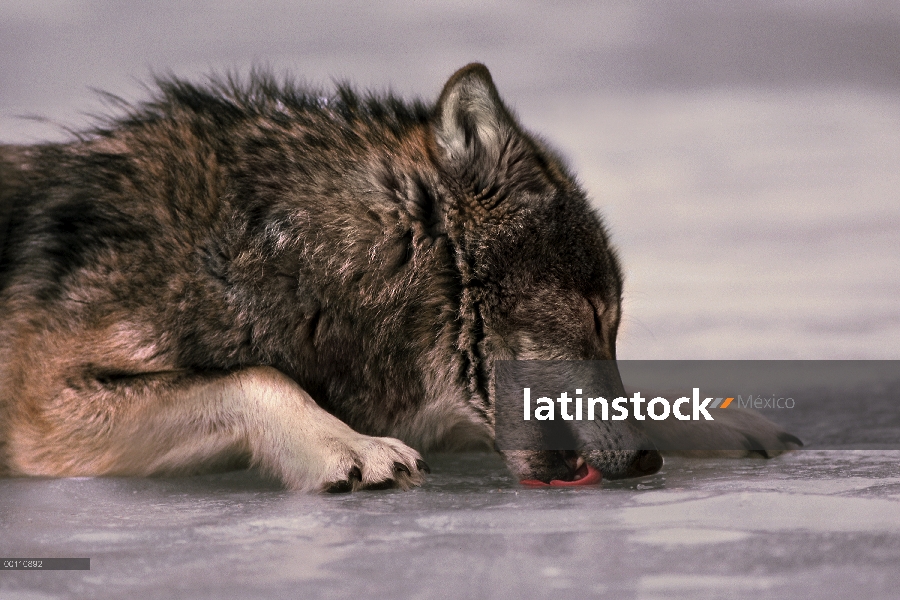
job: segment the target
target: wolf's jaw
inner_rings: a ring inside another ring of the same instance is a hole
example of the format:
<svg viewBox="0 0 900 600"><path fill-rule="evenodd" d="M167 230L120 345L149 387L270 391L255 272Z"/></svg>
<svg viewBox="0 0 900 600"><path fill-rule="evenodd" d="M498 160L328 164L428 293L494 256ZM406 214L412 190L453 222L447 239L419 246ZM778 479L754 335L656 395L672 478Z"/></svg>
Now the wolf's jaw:
<svg viewBox="0 0 900 600"><path fill-rule="evenodd" d="M579 455L575 468L573 479L568 481L558 480L552 480L548 483L538 480L533 479L520 481L521 484L530 487L562 487L581 486L598 484L602 479L602 473L587 463Z"/></svg>

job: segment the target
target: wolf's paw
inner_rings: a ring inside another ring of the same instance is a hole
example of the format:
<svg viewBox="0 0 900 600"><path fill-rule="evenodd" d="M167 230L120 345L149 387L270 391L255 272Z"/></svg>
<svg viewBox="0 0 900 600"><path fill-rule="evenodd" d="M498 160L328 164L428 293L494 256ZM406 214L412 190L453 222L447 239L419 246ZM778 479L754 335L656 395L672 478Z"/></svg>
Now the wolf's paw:
<svg viewBox="0 0 900 600"><path fill-rule="evenodd" d="M668 454L697 457L730 457L741 458L751 456L771 458L803 446L802 441L755 411L736 409L715 412L715 421L645 421L642 425L643 430L660 450Z"/></svg>
<svg viewBox="0 0 900 600"><path fill-rule="evenodd" d="M360 436L352 441L342 441L339 453L330 460L322 490L335 493L347 492L365 489L369 490L394 488L407 489L421 484L424 480L424 474L430 472L428 465L417 452L394 438Z"/></svg>

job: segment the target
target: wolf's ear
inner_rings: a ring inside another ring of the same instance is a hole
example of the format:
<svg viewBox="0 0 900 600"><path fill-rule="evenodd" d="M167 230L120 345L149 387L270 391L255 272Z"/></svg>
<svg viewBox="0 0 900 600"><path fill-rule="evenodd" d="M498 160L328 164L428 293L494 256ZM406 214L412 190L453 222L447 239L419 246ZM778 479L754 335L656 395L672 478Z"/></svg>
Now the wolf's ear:
<svg viewBox="0 0 900 600"><path fill-rule="evenodd" d="M459 70L448 80L437 102L434 126L434 133L440 162L445 168L460 175L466 173L484 183L487 175L483 170L495 168L511 137L517 135L517 127L513 118L502 102L488 70L483 64L472 63Z"/></svg>

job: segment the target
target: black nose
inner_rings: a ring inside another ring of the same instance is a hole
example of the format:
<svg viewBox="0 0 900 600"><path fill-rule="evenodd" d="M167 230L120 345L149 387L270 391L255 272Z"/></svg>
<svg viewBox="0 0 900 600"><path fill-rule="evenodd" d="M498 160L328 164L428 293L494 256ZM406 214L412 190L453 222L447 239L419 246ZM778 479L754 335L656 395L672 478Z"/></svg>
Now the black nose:
<svg viewBox="0 0 900 600"><path fill-rule="evenodd" d="M632 462L628 467L625 477L636 477L653 474L660 470L663 464L663 459L660 453L656 450L641 450L636 455Z"/></svg>

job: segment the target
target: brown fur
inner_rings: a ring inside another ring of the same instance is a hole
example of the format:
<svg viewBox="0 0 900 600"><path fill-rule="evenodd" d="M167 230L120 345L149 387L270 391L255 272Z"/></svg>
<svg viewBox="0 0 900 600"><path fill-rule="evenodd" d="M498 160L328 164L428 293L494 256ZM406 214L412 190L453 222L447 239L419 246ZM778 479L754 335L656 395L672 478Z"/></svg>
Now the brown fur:
<svg viewBox="0 0 900 600"><path fill-rule="evenodd" d="M622 286L621 271L602 224L562 162L540 140L524 132L498 95L486 67L471 64L451 77L435 105L356 94L344 85L328 97L255 73L249 82L223 81L199 87L179 80L160 81L157 96L68 143L0 148L0 473L10 475L140 475L193 473L251 463L293 488L310 490L408 487L421 482L428 467L414 449L493 447L494 425L493 361L518 358L614 360ZM577 432L585 459L609 478L653 473L662 461L635 426L622 422L584 426ZM573 478L573 457L552 452L507 453L509 465L520 478Z"/></svg>

